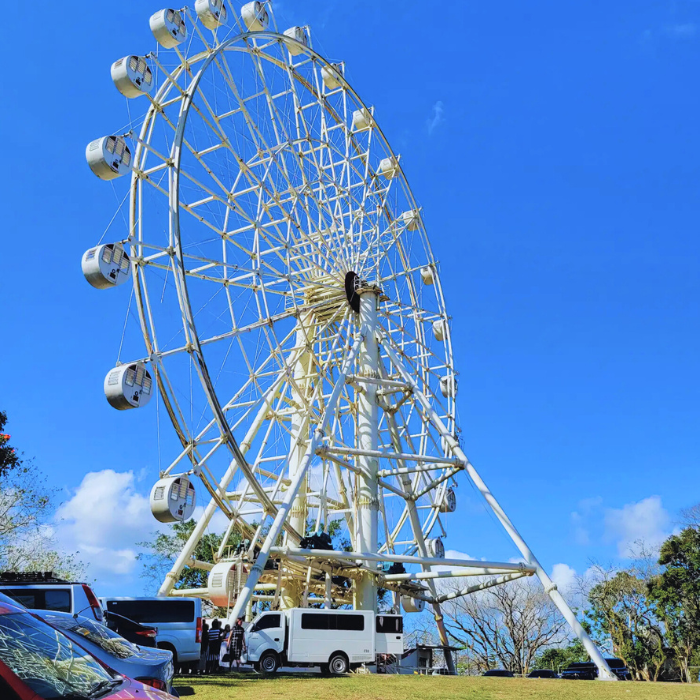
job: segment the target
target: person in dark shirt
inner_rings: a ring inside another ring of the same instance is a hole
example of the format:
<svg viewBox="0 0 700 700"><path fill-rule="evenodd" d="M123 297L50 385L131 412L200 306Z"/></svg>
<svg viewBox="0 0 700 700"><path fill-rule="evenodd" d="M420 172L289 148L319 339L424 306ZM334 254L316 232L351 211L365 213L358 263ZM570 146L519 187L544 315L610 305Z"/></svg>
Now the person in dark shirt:
<svg viewBox="0 0 700 700"><path fill-rule="evenodd" d="M206 673L208 653L209 633L209 626L205 621L203 624L200 651L200 659L198 667L198 674Z"/></svg>
<svg viewBox="0 0 700 700"><path fill-rule="evenodd" d="M247 651L245 641L245 630L243 627L243 618L238 618L228 637L228 654L231 660L231 669L235 661L236 668L240 668L242 654Z"/></svg>
<svg viewBox="0 0 700 700"><path fill-rule="evenodd" d="M207 672L210 673L215 672L219 670L219 665L220 651L222 639L221 620L215 619L212 623L209 633L208 655L207 664Z"/></svg>

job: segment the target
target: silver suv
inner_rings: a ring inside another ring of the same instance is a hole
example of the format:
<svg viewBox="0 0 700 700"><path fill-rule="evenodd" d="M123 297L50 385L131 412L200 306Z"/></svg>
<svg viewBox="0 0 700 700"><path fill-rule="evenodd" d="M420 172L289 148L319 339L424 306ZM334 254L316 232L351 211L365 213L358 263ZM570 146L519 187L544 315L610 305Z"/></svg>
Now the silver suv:
<svg viewBox="0 0 700 700"><path fill-rule="evenodd" d="M97 598L88 584L72 582L55 577L52 572L36 573L12 572L1 572L0 577L0 592L10 597L28 609L47 610L92 616L98 622L103 623L103 611Z"/></svg>

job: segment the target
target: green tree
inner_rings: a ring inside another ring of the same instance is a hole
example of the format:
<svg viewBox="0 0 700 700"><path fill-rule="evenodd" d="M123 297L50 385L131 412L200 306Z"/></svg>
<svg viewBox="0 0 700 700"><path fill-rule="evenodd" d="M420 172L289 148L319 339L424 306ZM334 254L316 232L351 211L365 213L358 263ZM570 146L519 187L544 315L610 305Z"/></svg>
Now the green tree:
<svg viewBox="0 0 700 700"><path fill-rule="evenodd" d="M558 648L554 647L547 649L537 656L533 665L534 669L549 669L557 672L573 663L589 661L590 659L580 640L575 639L571 644L565 647Z"/></svg>
<svg viewBox="0 0 700 700"><path fill-rule="evenodd" d="M166 532L155 532L152 541L138 543L145 551L136 556L143 563L142 577L149 581L149 587L153 592L157 590L187 542L197 523L191 519L185 522L176 523ZM195 559L212 564L215 563L215 556L221 544L223 536L215 533L206 533L200 540L193 553ZM178 589L206 588L208 571L185 566L174 587ZM239 531L234 531L228 541L227 546L235 547L242 541Z"/></svg>
<svg viewBox="0 0 700 700"><path fill-rule="evenodd" d="M664 651L663 634L654 606L648 595L648 581L631 571L623 570L610 577L606 577L592 588L589 594L591 609L586 612L594 633L610 638L614 654L625 662L630 671L637 680L657 680L666 658Z"/></svg>
<svg viewBox="0 0 700 700"><path fill-rule="evenodd" d="M674 652L684 677L688 682L692 682L690 667L694 658L700 655L700 530L689 526L678 535L673 535L666 540L660 550L659 563L665 568L661 574L653 578L649 586L649 595L655 606L658 615L665 625L667 642Z"/></svg>
<svg viewBox="0 0 700 700"><path fill-rule="evenodd" d="M4 412L0 412L0 570L22 572L52 571L58 576L69 579L84 578L85 568L75 554L67 554L57 549L54 542L52 525L56 506L56 491L47 487L45 478L31 461L25 461L9 443L10 436L2 432L8 419Z"/></svg>
<svg viewBox="0 0 700 700"><path fill-rule="evenodd" d="M5 412L0 411L0 477L4 476L10 471L20 464L20 459L15 449L9 443L11 436L4 433L5 426L7 421L7 416Z"/></svg>

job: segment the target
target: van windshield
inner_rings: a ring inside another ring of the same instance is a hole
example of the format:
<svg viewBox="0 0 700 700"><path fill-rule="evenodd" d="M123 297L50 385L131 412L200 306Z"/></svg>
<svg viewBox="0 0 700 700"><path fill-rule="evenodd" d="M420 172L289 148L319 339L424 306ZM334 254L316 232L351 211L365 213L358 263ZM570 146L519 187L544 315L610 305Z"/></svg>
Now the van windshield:
<svg viewBox="0 0 700 700"><path fill-rule="evenodd" d="M116 613L136 622L148 624L185 623L195 622L195 604L193 600L107 600L107 611Z"/></svg>

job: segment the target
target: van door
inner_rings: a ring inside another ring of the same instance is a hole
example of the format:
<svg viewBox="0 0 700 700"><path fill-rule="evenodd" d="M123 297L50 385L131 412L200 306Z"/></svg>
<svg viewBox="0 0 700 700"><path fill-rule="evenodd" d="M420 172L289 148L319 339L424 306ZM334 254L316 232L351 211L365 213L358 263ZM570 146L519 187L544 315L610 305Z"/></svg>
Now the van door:
<svg viewBox="0 0 700 700"><path fill-rule="evenodd" d="M284 648L285 635L284 618L282 614L278 612L268 612L263 614L256 619L246 636L246 643L248 651L247 657L251 661L255 661L259 660L261 654L268 649L273 649L280 655Z"/></svg>
<svg viewBox="0 0 700 700"><path fill-rule="evenodd" d="M375 641L376 654L400 655L404 652L403 645L403 618L399 615L389 615L377 614L375 625L376 632Z"/></svg>

